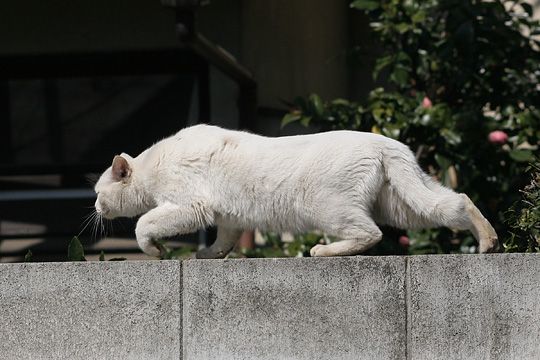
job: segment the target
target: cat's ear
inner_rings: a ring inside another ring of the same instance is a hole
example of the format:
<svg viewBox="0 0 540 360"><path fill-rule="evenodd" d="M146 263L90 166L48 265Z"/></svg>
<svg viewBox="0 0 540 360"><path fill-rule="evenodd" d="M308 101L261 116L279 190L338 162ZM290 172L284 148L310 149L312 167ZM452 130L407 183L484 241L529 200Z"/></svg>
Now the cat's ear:
<svg viewBox="0 0 540 360"><path fill-rule="evenodd" d="M132 170L127 160L123 157L119 155L118 155L114 157L112 165L112 174L113 180L118 181L122 181L130 177L131 175Z"/></svg>

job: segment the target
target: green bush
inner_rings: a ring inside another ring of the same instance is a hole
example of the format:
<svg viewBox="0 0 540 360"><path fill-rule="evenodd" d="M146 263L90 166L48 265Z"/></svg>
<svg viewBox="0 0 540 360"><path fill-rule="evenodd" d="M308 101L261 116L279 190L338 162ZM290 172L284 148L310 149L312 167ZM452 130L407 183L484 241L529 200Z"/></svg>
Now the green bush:
<svg viewBox="0 0 540 360"><path fill-rule="evenodd" d="M505 241L504 246L506 252L540 252L540 162L532 167L533 173L530 184L526 186L522 192L523 198L511 207L508 213L508 222L511 229L511 236Z"/></svg>
<svg viewBox="0 0 540 360"><path fill-rule="evenodd" d="M373 70L373 76L387 85L374 89L365 101L336 100L324 101L316 94L293 100L290 113L283 118L283 125L294 122L315 126L322 130L347 129L380 133L408 144L415 153L423 169L446 185L469 195L494 226L500 237L505 237L510 229L503 214L519 197L519 189L524 187L524 172L538 147L540 136L540 88L537 81L540 76L540 42L532 38L540 33L539 22L532 20L532 8L528 3L513 1L433 0L354 0L350 6L368 14L373 32L384 46ZM410 253L433 253L474 252L475 243L469 234L440 229L407 233L410 240L408 248ZM397 239L400 233L394 233L389 240L394 246L386 247L383 254L401 249Z"/></svg>

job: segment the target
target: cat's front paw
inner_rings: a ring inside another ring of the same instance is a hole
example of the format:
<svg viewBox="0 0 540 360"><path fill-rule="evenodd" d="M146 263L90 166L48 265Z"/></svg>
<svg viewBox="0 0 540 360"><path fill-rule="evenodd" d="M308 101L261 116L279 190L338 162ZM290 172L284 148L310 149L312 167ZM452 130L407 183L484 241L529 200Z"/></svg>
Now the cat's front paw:
<svg viewBox="0 0 540 360"><path fill-rule="evenodd" d="M144 253L150 256L155 257L162 257L163 253L163 249L159 247L159 244L149 239L148 240L144 239L141 240L137 239L139 246Z"/></svg>
<svg viewBox="0 0 540 360"><path fill-rule="evenodd" d="M327 245L325 245L317 244L310 249L310 254L312 257L329 256L329 255L327 252Z"/></svg>

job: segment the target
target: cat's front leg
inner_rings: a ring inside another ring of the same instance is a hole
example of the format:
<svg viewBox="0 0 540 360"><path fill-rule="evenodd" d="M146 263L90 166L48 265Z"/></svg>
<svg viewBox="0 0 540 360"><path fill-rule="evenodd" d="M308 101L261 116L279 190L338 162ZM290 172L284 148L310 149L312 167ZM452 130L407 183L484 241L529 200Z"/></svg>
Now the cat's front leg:
<svg viewBox="0 0 540 360"><path fill-rule="evenodd" d="M163 204L151 210L141 217L137 223L135 231L138 244L142 251L150 256L159 257L164 251L163 247L156 240L176 235L194 232L200 228L206 226L204 222L212 220L200 215L205 211L192 207L183 207L172 204Z"/></svg>
<svg viewBox="0 0 540 360"><path fill-rule="evenodd" d="M238 229L233 228L229 228L222 226L218 226L217 235L216 241L210 247L202 249L197 252L196 257L200 259L217 259L224 258L233 248L239 239L243 231Z"/></svg>

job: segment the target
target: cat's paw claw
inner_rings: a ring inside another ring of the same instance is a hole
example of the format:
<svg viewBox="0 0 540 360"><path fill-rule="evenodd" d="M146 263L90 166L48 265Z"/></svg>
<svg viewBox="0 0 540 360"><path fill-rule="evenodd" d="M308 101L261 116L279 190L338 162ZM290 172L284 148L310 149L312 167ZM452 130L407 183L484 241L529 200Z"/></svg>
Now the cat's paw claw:
<svg viewBox="0 0 540 360"><path fill-rule="evenodd" d="M324 249L326 245L317 244L310 249L310 255L313 257L321 256L325 256L324 251L326 249Z"/></svg>

